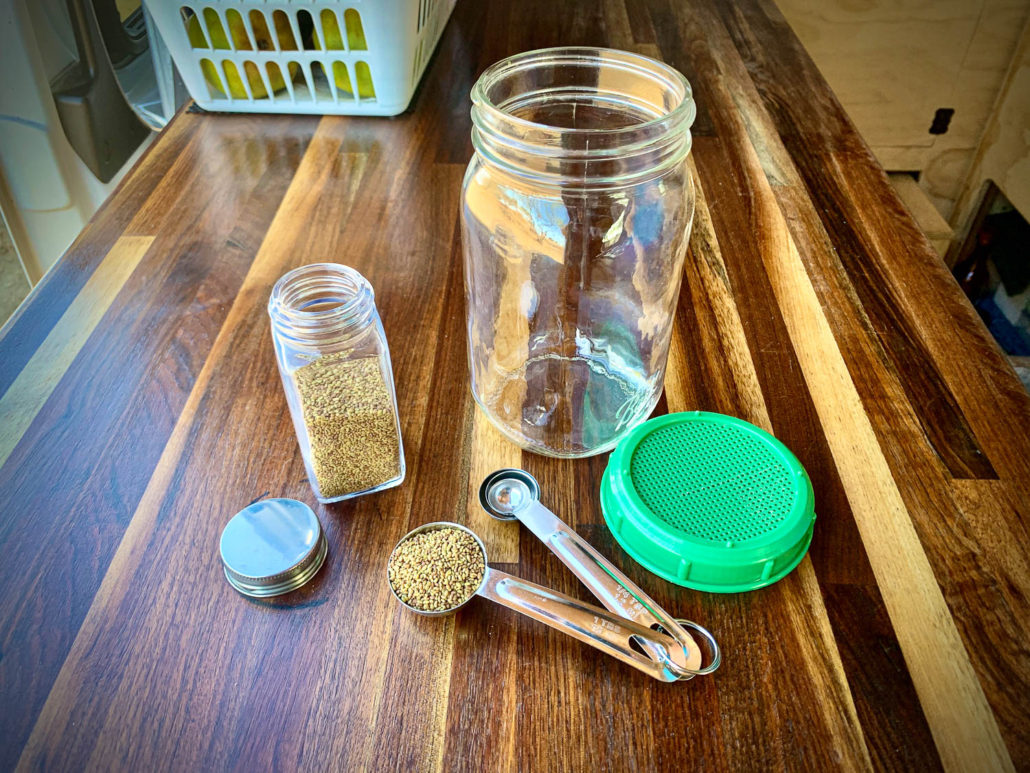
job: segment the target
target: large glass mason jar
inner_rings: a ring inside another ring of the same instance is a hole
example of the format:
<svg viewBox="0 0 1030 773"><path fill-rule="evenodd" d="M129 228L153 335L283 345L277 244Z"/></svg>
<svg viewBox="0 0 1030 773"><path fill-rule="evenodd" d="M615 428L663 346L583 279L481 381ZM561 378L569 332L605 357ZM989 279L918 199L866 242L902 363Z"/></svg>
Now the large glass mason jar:
<svg viewBox="0 0 1030 773"><path fill-rule="evenodd" d="M492 65L472 88L473 156L464 179L462 210L469 354L473 394L480 407L506 436L528 450L557 457L582 457L606 451L653 410L662 389L675 308L694 209L694 192L686 160L691 146L690 128L696 112L689 84L677 70L647 57L609 49L567 48L526 52Z"/></svg>

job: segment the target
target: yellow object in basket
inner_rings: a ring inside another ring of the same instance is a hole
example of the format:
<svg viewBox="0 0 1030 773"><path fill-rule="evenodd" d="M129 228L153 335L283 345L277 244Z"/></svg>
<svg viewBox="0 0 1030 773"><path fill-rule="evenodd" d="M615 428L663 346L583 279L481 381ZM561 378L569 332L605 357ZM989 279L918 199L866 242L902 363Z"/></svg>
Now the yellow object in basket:
<svg viewBox="0 0 1030 773"><path fill-rule="evenodd" d="M359 98L375 98L375 92L371 76L369 65L363 61L358 61L355 66L355 74L357 82L358 94Z"/></svg>
<svg viewBox="0 0 1030 773"><path fill-rule="evenodd" d="M204 23L211 40L211 46L217 50L250 51L252 46L241 16L232 10L226 17L232 40L231 44L219 17L214 9L208 8L204 12ZM224 93L224 82L228 82L229 94L235 99L248 99L248 94L237 66L230 62L225 66L225 81L220 76L214 64L209 61L202 61L201 66L206 81L219 92ZM286 14L276 14L274 22L282 50L297 50ZM187 23L187 32L191 46L196 49L204 49L209 47L198 15L193 15ZM254 98L259 99L269 96L255 64L247 62L245 66L247 80ZM253 29L257 48L262 51L275 50L274 42L262 18L261 23L253 23ZM286 85L279 66L268 71L268 78L274 92L282 91ZM292 79L300 69L296 63L290 63L289 70Z"/></svg>
<svg viewBox="0 0 1030 773"><path fill-rule="evenodd" d="M320 43L317 32L312 31L312 46L318 50L344 50L343 39L335 14L331 11L325 9L320 16L326 40L324 49ZM375 98L375 92L368 63L362 61L355 64L355 76L357 83L357 96L362 99ZM342 62L337 61L332 63L332 75L338 90L351 97L355 94L346 65ZM356 25L348 16L347 23L348 49L353 50L365 50L367 47L360 18L356 18ZM345 13L352 14L352 8Z"/></svg>

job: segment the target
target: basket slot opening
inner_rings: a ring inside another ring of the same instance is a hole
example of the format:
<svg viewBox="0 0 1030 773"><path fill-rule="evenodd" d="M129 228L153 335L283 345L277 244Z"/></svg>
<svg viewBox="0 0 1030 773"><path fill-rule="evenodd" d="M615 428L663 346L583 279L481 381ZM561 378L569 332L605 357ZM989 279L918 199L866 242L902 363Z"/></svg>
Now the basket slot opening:
<svg viewBox="0 0 1030 773"><path fill-rule="evenodd" d="M252 10L249 14L249 20L257 50L270 51L275 49L275 39L271 33L265 16L260 10Z"/></svg>
<svg viewBox="0 0 1030 773"><path fill-rule="evenodd" d="M203 29L202 33L210 42L210 47L219 50L227 50L231 48L219 14L214 8L207 7L203 9L202 17L198 17L197 24Z"/></svg>
<svg viewBox="0 0 1030 773"><path fill-rule="evenodd" d="M310 73L299 62L289 62L289 71L294 74L292 81L293 83L293 95L295 100L300 101L309 101L313 100L312 87L310 80Z"/></svg>
<svg viewBox="0 0 1030 773"><path fill-rule="evenodd" d="M315 102L336 101L325 70L323 63L319 61L315 61L310 64L311 82Z"/></svg>
<svg viewBox="0 0 1030 773"><path fill-rule="evenodd" d="M355 95L348 69L344 62L337 60L332 63L333 80L336 87L339 99L353 100Z"/></svg>
<svg viewBox="0 0 1030 773"><path fill-rule="evenodd" d="M355 77L357 84L357 93L359 99L375 99L376 95L373 81L369 66L366 61L358 61L355 65Z"/></svg>
<svg viewBox="0 0 1030 773"><path fill-rule="evenodd" d="M225 13L226 26L227 26L230 36L229 42L233 50L244 50L251 51L254 47L249 32L241 14L236 9L228 9Z"/></svg>
<svg viewBox="0 0 1030 773"><path fill-rule="evenodd" d="M344 19L347 36L347 48L352 51L363 50L367 50L367 45L363 25L360 14L356 9L350 8L344 12Z"/></svg>
<svg viewBox="0 0 1030 773"><path fill-rule="evenodd" d="M271 84L265 80L262 72L255 62L246 59L243 64L244 71L249 89L254 98L266 98L275 91L277 85Z"/></svg>
<svg viewBox="0 0 1030 773"><path fill-rule="evenodd" d="M205 58L200 61L200 66L209 95L210 99L225 99L227 91L216 66L212 60Z"/></svg>
<svg viewBox="0 0 1030 773"><path fill-rule="evenodd" d="M293 51L298 50L297 42L299 30L295 29L295 23L284 10L275 10L273 13L273 21L280 51Z"/></svg>
<svg viewBox="0 0 1030 773"><path fill-rule="evenodd" d="M311 13L307 10L302 9L296 12L296 19L299 30L301 43L304 50L321 50L321 44L315 32L315 24Z"/></svg>
<svg viewBox="0 0 1030 773"><path fill-rule="evenodd" d="M324 48L327 50L344 50L343 38L336 14L331 9L323 9L320 14L320 18L322 29L322 35L320 39L324 42ZM316 36L316 43L318 39Z"/></svg>
<svg viewBox="0 0 1030 773"><path fill-rule="evenodd" d="M277 63L273 62L267 62L265 68L265 72L268 82L272 85L271 96L273 100L280 99L292 99L292 86L290 78L284 78L283 73Z"/></svg>
<svg viewBox="0 0 1030 773"><path fill-rule="evenodd" d="M229 94L232 99L253 99L249 87L245 82L236 65L233 61L226 59L222 61L222 67L229 89Z"/></svg>
<svg viewBox="0 0 1030 773"><path fill-rule="evenodd" d="M180 6L179 13L192 49L210 49L211 45L203 26L195 11L191 6Z"/></svg>

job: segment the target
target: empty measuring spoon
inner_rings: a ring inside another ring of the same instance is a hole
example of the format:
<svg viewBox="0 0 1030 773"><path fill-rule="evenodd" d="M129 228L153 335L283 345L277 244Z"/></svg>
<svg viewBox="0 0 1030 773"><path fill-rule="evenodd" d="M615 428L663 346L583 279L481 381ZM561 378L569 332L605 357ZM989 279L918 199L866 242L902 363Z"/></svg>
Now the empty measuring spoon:
<svg viewBox="0 0 1030 773"><path fill-rule="evenodd" d="M693 622L672 617L618 569L540 502L540 486L532 475L521 469L500 469L485 477L479 491L481 505L493 517L503 520L518 520L528 528L584 583L606 608L629 620L649 629L663 631L680 644L668 650L673 662L670 667L682 679L713 672L721 662L720 650L714 638L708 630ZM702 654L695 641L684 627L688 628L703 637L711 651L711 663L701 668ZM661 659L662 655L650 642L644 641L639 644L654 658Z"/></svg>
<svg viewBox="0 0 1030 773"><path fill-rule="evenodd" d="M548 625L596 648L664 682L674 682L681 678L669 652L682 647L677 641L666 635L602 609L488 566L486 549L479 537L467 527L451 522L434 522L416 528L402 538L391 553L390 563L396 552L406 541L423 532L441 529L457 529L472 536L482 552L485 570L479 587L464 600L451 608L437 611L422 610L401 600L391 582L390 589L397 601L411 611L428 616L440 616L455 613L477 594ZM634 644L655 655L647 656L634 648Z"/></svg>

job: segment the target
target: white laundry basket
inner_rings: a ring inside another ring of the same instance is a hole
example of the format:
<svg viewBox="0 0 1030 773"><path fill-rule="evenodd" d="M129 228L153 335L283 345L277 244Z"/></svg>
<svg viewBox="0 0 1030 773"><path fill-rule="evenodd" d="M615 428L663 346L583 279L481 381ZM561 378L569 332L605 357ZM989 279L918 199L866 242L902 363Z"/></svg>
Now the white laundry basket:
<svg viewBox="0 0 1030 773"><path fill-rule="evenodd" d="M297 113L365 115L395 115L406 109L456 1L452 0L144 0L147 7L194 101L207 110L229 112Z"/></svg>

